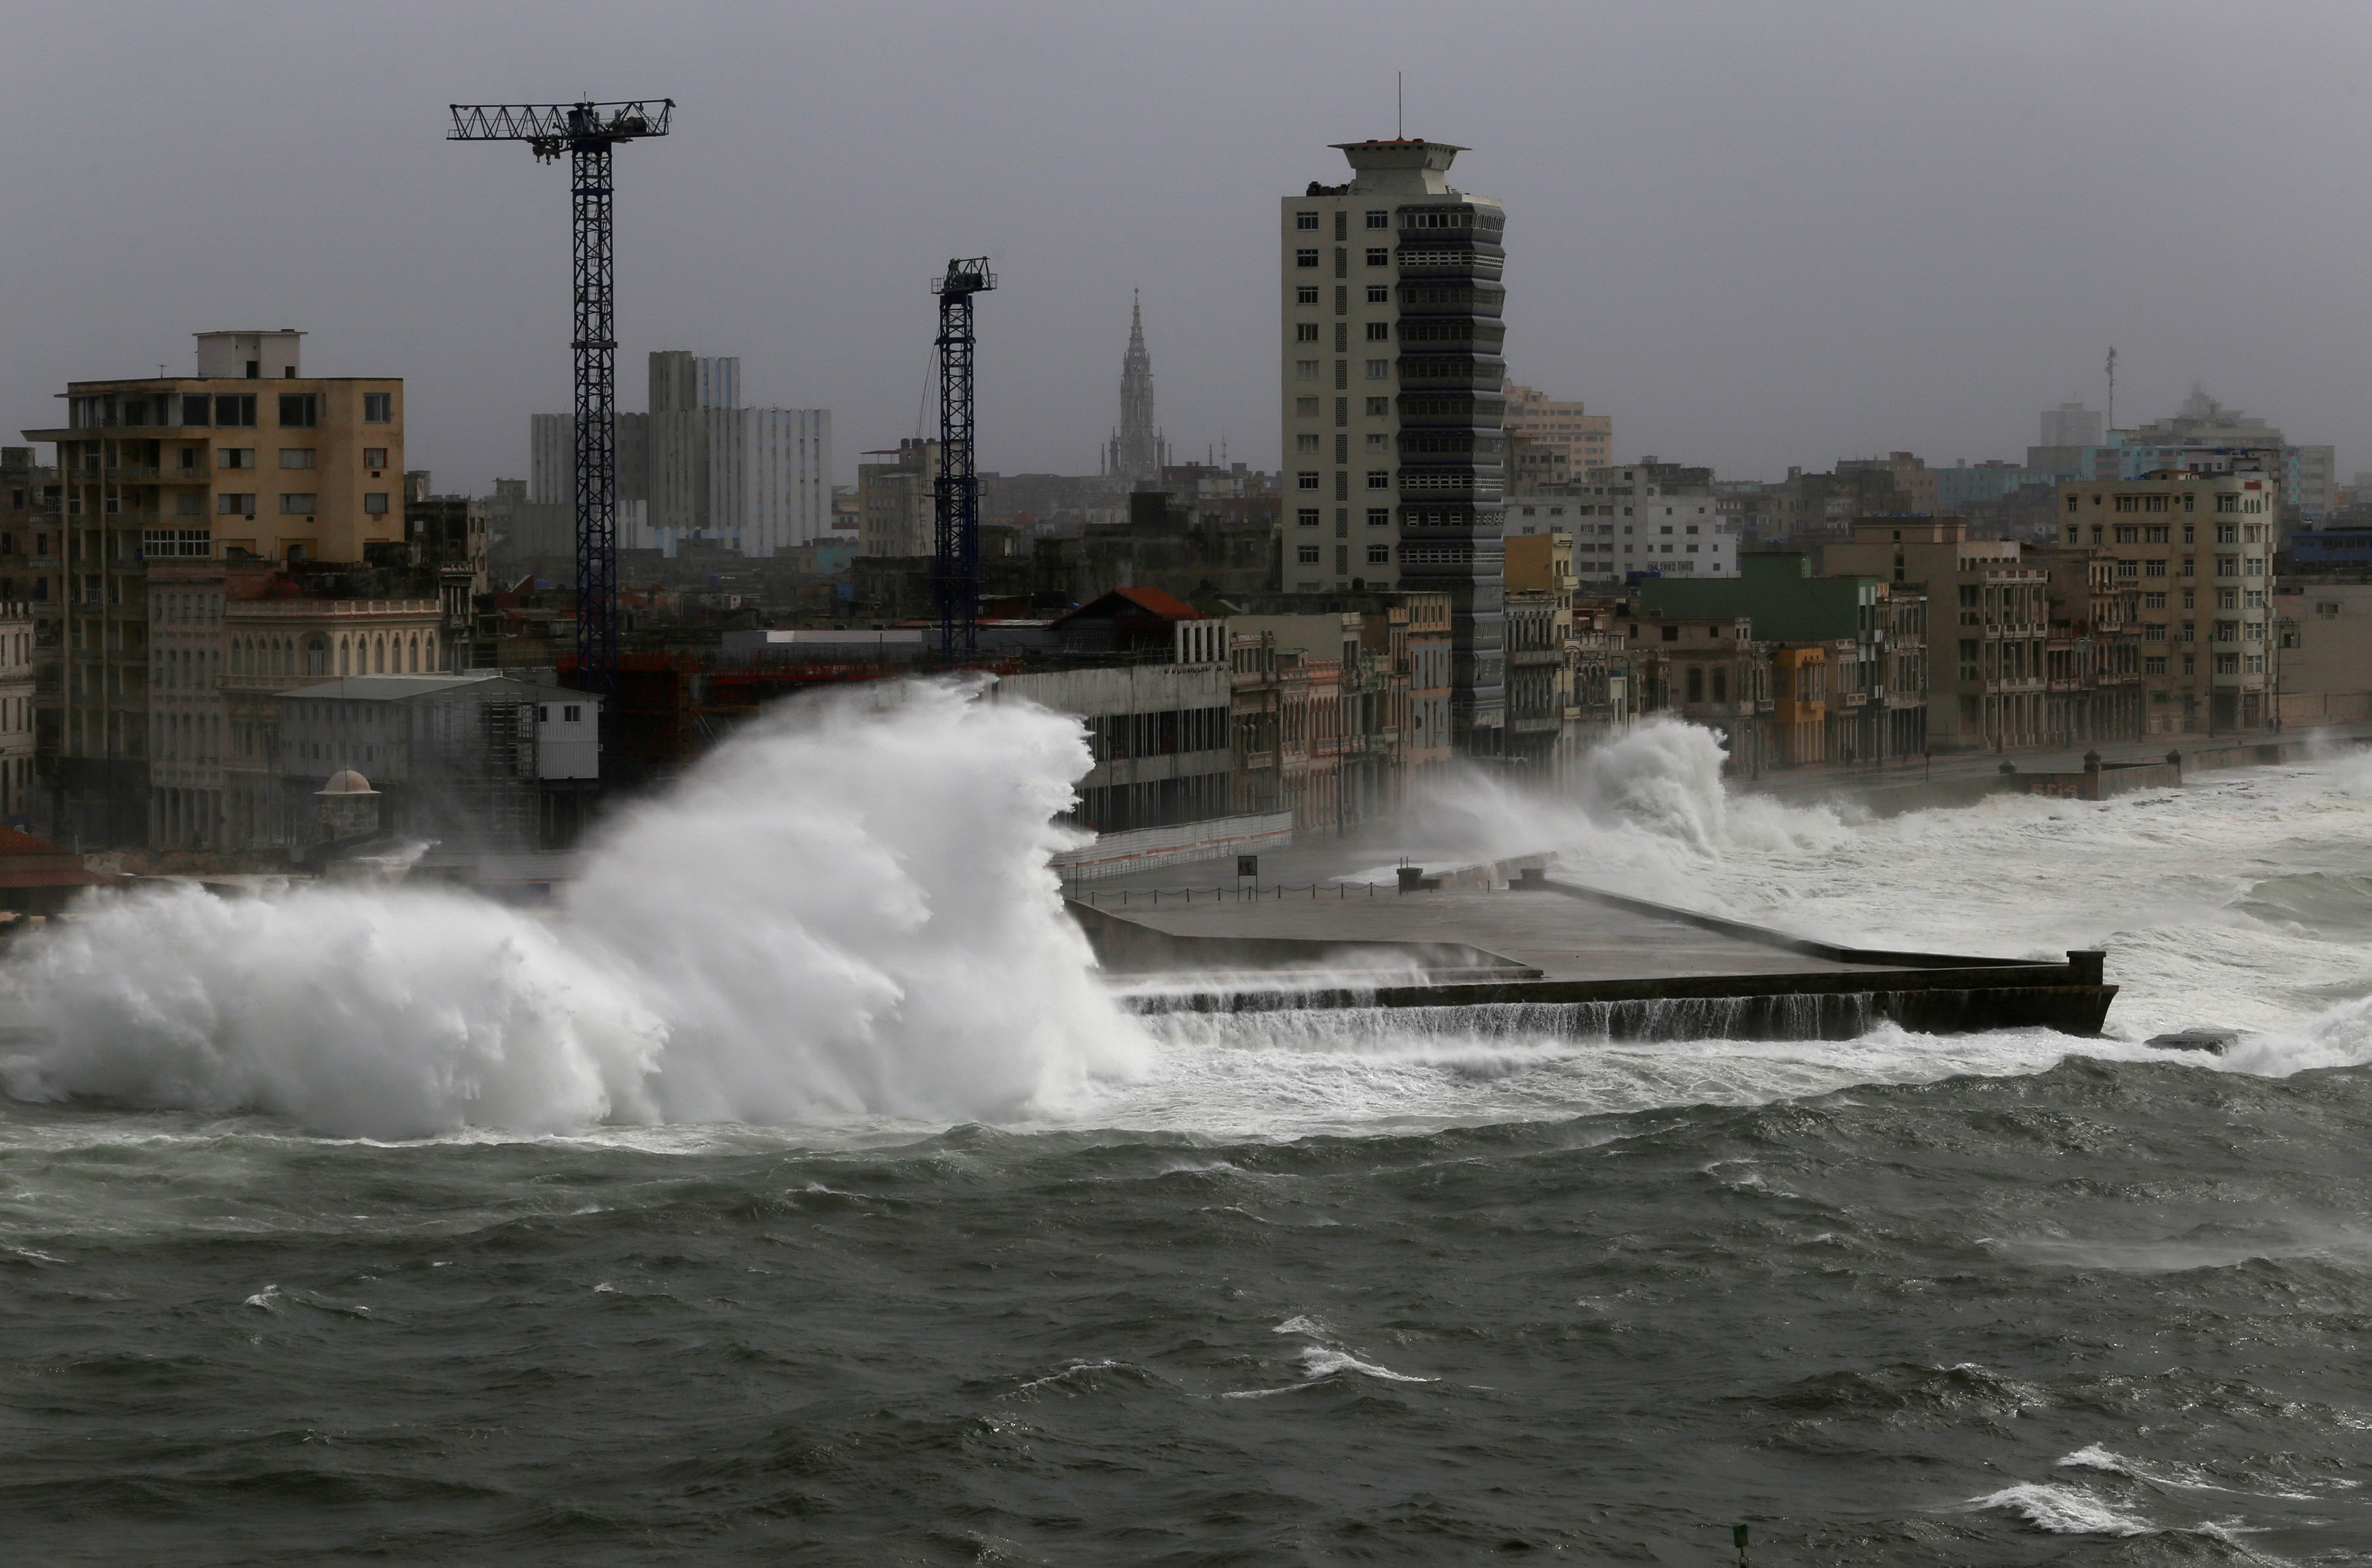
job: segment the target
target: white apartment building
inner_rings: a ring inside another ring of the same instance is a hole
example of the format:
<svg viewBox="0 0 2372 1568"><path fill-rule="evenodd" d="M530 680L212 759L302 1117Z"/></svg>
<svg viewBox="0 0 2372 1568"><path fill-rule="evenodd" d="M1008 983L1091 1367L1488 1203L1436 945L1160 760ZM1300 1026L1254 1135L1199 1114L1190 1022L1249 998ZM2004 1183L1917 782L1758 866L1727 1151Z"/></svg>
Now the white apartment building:
<svg viewBox="0 0 2372 1568"><path fill-rule="evenodd" d="M1514 496L1507 502L1506 534L1566 533L1573 537L1574 577L1584 582L1622 582L1634 574L1697 577L1738 576L1738 537L1734 516L1725 513L1711 483L1680 479L1669 470L1678 467L1648 461L1636 466L1593 468L1586 482L1570 485L1560 494Z"/></svg>
<svg viewBox="0 0 2372 1568"><path fill-rule="evenodd" d="M749 409L737 411L744 453L741 464L742 489L738 503L739 542L745 555L764 556L831 536L831 438L829 409Z"/></svg>
<svg viewBox="0 0 2372 1568"><path fill-rule="evenodd" d="M645 535L649 544L674 553L680 540L702 535L756 558L830 534L830 411L743 407L739 363L737 357L706 358L674 350L651 354L647 467L648 507Z"/></svg>
<svg viewBox="0 0 2372 1568"><path fill-rule="evenodd" d="M1539 476L1544 482L1560 483L1611 463L1610 416L1587 414L1583 402L1552 400L1535 389L1509 382L1506 390L1505 431L1508 439L1524 438L1548 461L1547 470ZM1521 474L1509 474L1511 493L1523 487Z"/></svg>
<svg viewBox="0 0 2372 1568"><path fill-rule="evenodd" d="M1452 725L1463 748L1492 752L1504 722L1502 523L1504 519L1503 208L1449 186L1446 174L1460 147L1417 139L1340 144L1355 177L1345 185L1316 184L1280 202L1280 374L1285 495L1280 525L1281 583L1288 592L1391 589L1447 592L1452 606Z"/></svg>

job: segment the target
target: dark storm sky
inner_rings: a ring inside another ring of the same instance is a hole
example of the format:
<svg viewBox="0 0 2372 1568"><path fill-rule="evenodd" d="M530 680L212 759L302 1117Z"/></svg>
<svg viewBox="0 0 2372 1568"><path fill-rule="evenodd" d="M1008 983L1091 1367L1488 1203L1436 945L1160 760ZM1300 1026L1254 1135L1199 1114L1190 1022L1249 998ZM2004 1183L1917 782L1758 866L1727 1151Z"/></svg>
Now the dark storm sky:
<svg viewBox="0 0 2372 1568"><path fill-rule="evenodd" d="M2372 467L2364 147L2372 11L2359 4L1789 3L1428 4L235 4L80 5L15 12L0 63L15 124L0 262L8 426L46 424L66 379L183 370L196 329L288 325L308 330L308 369L408 378L411 459L452 489L525 471L527 414L565 400L568 331L565 181L519 147L445 144L448 101L673 95L678 134L620 155L622 407L642 406L642 354L654 347L741 354L748 401L832 408L842 465L916 428L933 325L927 282L951 254L993 254L1005 285L981 307L983 466L1087 472L1113 417L1131 287L1143 289L1163 423L1175 447L1274 463L1274 198L1342 170L1327 143L1392 133L1392 72L1408 72L1408 131L1470 145L1454 178L1508 205L1511 374L1613 415L1619 453L1690 459L1746 478L1903 447L1940 462L2020 455L2040 408L2071 396L2099 403L2103 350L2120 349L2120 420L2168 412L2192 383Z"/></svg>

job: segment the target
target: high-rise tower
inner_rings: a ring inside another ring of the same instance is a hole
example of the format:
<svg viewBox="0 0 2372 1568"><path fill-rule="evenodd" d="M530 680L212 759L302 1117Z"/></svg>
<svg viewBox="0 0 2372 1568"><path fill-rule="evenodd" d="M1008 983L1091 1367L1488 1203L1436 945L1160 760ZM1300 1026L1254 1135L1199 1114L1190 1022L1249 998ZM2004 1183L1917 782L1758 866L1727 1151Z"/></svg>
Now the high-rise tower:
<svg viewBox="0 0 2372 1568"><path fill-rule="evenodd" d="M1168 459L1167 447L1155 424L1153 380L1143 331L1140 304L1133 296L1131 339L1124 357L1121 398L1121 424L1107 446L1105 470L1108 475L1134 482L1157 482Z"/></svg>
<svg viewBox="0 0 2372 1568"><path fill-rule="evenodd" d="M1288 593L1386 589L1447 592L1452 610L1452 726L1457 745L1471 752L1494 753L1504 723L1503 596L1504 445L1503 211L1498 203L1456 191L1445 177L1459 147L1418 139L1338 144L1355 171L1350 184L1315 184L1281 203L1281 360L1285 505L1280 525L1281 585Z"/></svg>

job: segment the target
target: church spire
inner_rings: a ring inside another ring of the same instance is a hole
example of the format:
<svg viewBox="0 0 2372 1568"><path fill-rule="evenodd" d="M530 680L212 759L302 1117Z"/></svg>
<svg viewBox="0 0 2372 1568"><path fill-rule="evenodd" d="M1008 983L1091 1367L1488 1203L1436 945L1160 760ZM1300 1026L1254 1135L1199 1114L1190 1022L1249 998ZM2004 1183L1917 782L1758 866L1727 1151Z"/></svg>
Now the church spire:
<svg viewBox="0 0 2372 1568"><path fill-rule="evenodd" d="M1142 324L1141 301L1133 290L1131 334L1123 363L1120 426L1107 447L1106 472L1133 483L1157 482L1167 459L1166 447L1155 424L1153 379Z"/></svg>

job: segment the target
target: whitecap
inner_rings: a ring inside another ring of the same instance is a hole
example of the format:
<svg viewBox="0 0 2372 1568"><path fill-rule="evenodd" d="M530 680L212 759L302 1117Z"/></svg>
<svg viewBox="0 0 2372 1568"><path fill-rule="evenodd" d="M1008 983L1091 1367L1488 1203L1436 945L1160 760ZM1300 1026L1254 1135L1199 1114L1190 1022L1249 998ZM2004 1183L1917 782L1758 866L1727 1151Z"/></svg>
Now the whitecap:
<svg viewBox="0 0 2372 1568"><path fill-rule="evenodd" d="M2081 1488L2050 1483L2019 1483L1970 1502L1969 1506L1984 1509L2000 1509L2016 1514L2034 1527L2053 1534L2086 1534L2128 1537L2157 1533L2147 1521L2122 1511L2096 1494Z"/></svg>

